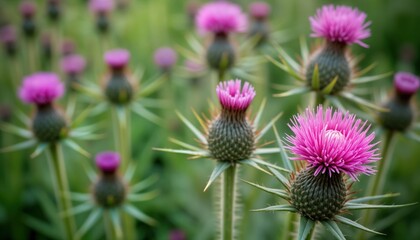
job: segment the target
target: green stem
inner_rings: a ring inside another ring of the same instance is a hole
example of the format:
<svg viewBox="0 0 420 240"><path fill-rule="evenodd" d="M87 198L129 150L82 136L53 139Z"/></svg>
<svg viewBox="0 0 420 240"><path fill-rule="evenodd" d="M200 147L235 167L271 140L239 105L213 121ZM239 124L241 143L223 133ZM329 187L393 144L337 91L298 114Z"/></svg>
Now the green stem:
<svg viewBox="0 0 420 240"><path fill-rule="evenodd" d="M306 240L312 240L313 239L314 231L315 233L316 224L316 222L311 229L309 233L305 239Z"/></svg>
<svg viewBox="0 0 420 240"><path fill-rule="evenodd" d="M72 204L69 197L69 189L65 167L64 159L61 147L58 143L51 143L49 149L49 160L53 168L52 170L55 193L58 204L59 212L62 222L64 226L65 235L65 239L71 240L75 238L75 226L73 216L70 214L62 214L65 213L69 213L72 208Z"/></svg>
<svg viewBox="0 0 420 240"><path fill-rule="evenodd" d="M222 182L222 212L221 216L223 217L221 220L221 228L222 240L230 240L234 239L235 215L235 210L236 188L236 164L232 164L229 168L225 170Z"/></svg>
<svg viewBox="0 0 420 240"><path fill-rule="evenodd" d="M382 150L382 159L378 163L377 170L377 174L373 177L369 183L367 192L365 196L372 196L382 194L384 187L391 163L391 159L394 148L395 136L395 132L391 131L387 131L384 138ZM362 225L369 227L373 221L375 216L375 211L369 209L364 211L361 217L361 221ZM357 239L361 240L366 238L365 236L365 232L360 231L358 235Z"/></svg>
<svg viewBox="0 0 420 240"><path fill-rule="evenodd" d="M109 211L105 211L103 216L104 218L104 223L105 227L106 237L108 240L121 240L122 238L121 234L118 234L117 231L117 226L115 226L113 221L112 220L110 215L111 215Z"/></svg>
<svg viewBox="0 0 420 240"><path fill-rule="evenodd" d="M223 81L224 81L224 79L226 71L225 69L219 69L218 74L218 81L219 83Z"/></svg>
<svg viewBox="0 0 420 240"><path fill-rule="evenodd" d="M293 232L294 233L296 232L295 225L296 221L297 223L297 216L299 216L295 213L288 213L288 216L287 221L285 227L286 228L282 235L282 238L280 239L287 240L294 240Z"/></svg>

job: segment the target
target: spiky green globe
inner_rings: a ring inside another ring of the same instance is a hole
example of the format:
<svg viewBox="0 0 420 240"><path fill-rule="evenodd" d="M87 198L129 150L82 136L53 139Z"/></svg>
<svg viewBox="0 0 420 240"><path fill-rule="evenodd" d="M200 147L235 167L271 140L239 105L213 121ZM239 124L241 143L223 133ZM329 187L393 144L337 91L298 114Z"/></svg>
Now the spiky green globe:
<svg viewBox="0 0 420 240"><path fill-rule="evenodd" d="M414 119L414 115L413 111L411 107L407 102L403 102L397 99L393 99L383 106L390 111L388 111L379 113L379 121L383 127L390 130L403 131L409 128Z"/></svg>
<svg viewBox="0 0 420 240"><path fill-rule="evenodd" d="M212 156L219 161L225 161L236 162L240 160L247 159L250 157L254 150L254 132L252 127L244 117L239 117L234 114L231 116L221 116L214 120L209 128L208 141L208 148Z"/></svg>
<svg viewBox="0 0 420 240"><path fill-rule="evenodd" d="M35 136L39 141L44 142L52 142L57 141L66 136L68 132L68 128L67 123L62 114L55 109L55 108L50 105L46 106L38 106L38 108L32 124L32 129Z"/></svg>
<svg viewBox="0 0 420 240"><path fill-rule="evenodd" d="M114 73L108 83L105 90L106 91L106 95L109 101L115 104L125 104L131 101L131 100L133 96L133 90L132 86L126 77L123 73Z"/></svg>
<svg viewBox="0 0 420 240"><path fill-rule="evenodd" d="M209 66L214 69L219 70L224 70L228 69L234 65L235 59L235 52L232 46L228 40L226 36L220 37L222 36L216 36L214 40L207 50L206 57Z"/></svg>
<svg viewBox="0 0 420 240"><path fill-rule="evenodd" d="M340 212L344 205L346 197L346 188L342 174L333 173L330 178L329 173L314 175L314 169L307 169L298 173L291 186L291 203L298 211L302 215L314 221L322 221L331 219Z"/></svg>
<svg viewBox="0 0 420 240"><path fill-rule="evenodd" d="M95 183L93 191L94 198L97 203L105 208L109 208L114 207L120 205L124 201L126 193L126 188L124 184L118 176L114 174L108 175L101 176L101 178Z"/></svg>
<svg viewBox="0 0 420 240"><path fill-rule="evenodd" d="M314 72L315 67L317 64L318 68L320 87L321 90L328 86L338 75L337 81L330 93L333 94L337 93L343 90L348 84L350 80L351 70L347 59L345 53L345 47L336 43L328 43L310 62L306 70L306 77L307 85L313 88L312 84L312 80Z"/></svg>

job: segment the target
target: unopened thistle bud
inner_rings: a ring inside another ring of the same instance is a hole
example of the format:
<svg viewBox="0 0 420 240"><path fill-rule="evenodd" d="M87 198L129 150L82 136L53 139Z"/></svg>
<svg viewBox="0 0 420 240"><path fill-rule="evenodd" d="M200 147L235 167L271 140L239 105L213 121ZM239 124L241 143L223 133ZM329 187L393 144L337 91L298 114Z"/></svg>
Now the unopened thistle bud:
<svg viewBox="0 0 420 240"><path fill-rule="evenodd" d="M249 34L249 36L254 37L258 37L258 45L264 43L267 39L269 35L269 28L266 21L268 16L270 13L270 7L267 3L263 2L254 2L250 5L249 10L251 15L253 19L253 21L250 27Z"/></svg>
<svg viewBox="0 0 420 240"><path fill-rule="evenodd" d="M122 179L118 174L117 171L120 164L120 155L115 152L103 152L96 155L95 159L96 165L101 172L98 181L94 184L93 189L93 193L95 201L102 207L109 208L117 206L121 204L125 199L126 191L126 187Z"/></svg>
<svg viewBox="0 0 420 240"><path fill-rule="evenodd" d="M383 127L389 130L403 131L410 127L415 117L415 107L409 102L413 95L415 95L420 86L420 79L416 76L412 74L404 72L400 72L395 75L394 80L394 93L387 103L383 104L389 111L379 113L379 121Z"/></svg>
<svg viewBox="0 0 420 240"><path fill-rule="evenodd" d="M6 53L8 56L12 57L16 55L16 52L17 36L15 28L11 25L6 25L0 29L0 41L3 45Z"/></svg>
<svg viewBox="0 0 420 240"><path fill-rule="evenodd" d="M331 92L333 94L341 91L349 84L352 70L346 53L348 45L355 43L363 47L368 46L360 40L370 37L370 31L368 28L371 22L365 22L366 18L366 14L350 7L344 6L337 6L329 5L317 10L317 14L313 17L309 18L312 30L311 37L322 37L326 39L325 45L312 56L306 70L307 85L312 87L312 78L314 74L315 67L317 67L319 72L320 90L329 85L336 77L338 79Z"/></svg>
<svg viewBox="0 0 420 240"><path fill-rule="evenodd" d="M228 161L233 163L249 158L255 149L254 129L248 121L246 115L246 111L255 96L254 88L250 84L246 82L241 90L241 80L231 80L226 82L221 82L217 87L216 91L222 108L220 113L215 120L213 120L209 128L208 137L208 148L212 156L219 161Z"/></svg>
<svg viewBox="0 0 420 240"><path fill-rule="evenodd" d="M36 32L36 27L35 23L34 18L36 11L36 7L34 2L27 0L28 1L23 1L20 5L20 10L23 20L22 25L22 29L24 34L27 38L31 38L35 36Z"/></svg>
<svg viewBox="0 0 420 240"><path fill-rule="evenodd" d="M32 129L35 136L40 142L52 142L57 141L66 136L68 132L68 125L62 113L53 105L53 101L63 95L65 89L63 83L61 83L58 76L53 73L41 72L30 75L24 78L23 83L19 90L19 97L23 102L35 104L37 108L32 124Z"/></svg>
<svg viewBox="0 0 420 240"><path fill-rule="evenodd" d="M130 58L130 54L127 50L123 49L117 49L106 52L104 57L105 61L108 65L111 71L110 79L106 82L105 92L107 97L109 101L115 104L125 104L132 100L133 94L133 87L125 73L125 69L128 63Z"/></svg>
<svg viewBox="0 0 420 240"><path fill-rule="evenodd" d="M97 30L101 33L105 33L108 32L109 26L109 16L115 5L114 0L90 0L89 3L89 7L91 11L95 14L96 20L96 26Z"/></svg>
<svg viewBox="0 0 420 240"><path fill-rule="evenodd" d="M356 119L354 115L348 113L334 112L330 107L324 112L321 106L315 112L307 109L305 114L295 116L290 127L294 135L287 137L288 145L286 148L296 155L292 160L302 160L307 162L306 168L299 172L291 181L291 204L304 216L314 221L321 221L333 219L335 215L339 214L343 207L347 197L347 187L344 178L346 174L355 180L360 173L369 175L375 172L369 164L379 160L376 145L371 143L375 137L373 133L367 134L368 129L365 129L366 122Z"/></svg>
<svg viewBox="0 0 420 240"><path fill-rule="evenodd" d="M61 13L61 11L60 0L48 0L47 5L47 15L50 21L53 22L58 21L60 17Z"/></svg>

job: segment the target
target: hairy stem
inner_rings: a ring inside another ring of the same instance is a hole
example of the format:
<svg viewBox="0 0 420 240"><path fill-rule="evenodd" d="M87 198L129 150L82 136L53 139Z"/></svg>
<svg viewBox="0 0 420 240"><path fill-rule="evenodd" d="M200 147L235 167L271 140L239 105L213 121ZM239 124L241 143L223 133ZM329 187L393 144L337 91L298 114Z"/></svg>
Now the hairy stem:
<svg viewBox="0 0 420 240"><path fill-rule="evenodd" d="M391 162L391 159L394 148L395 138L395 133L392 131L387 131L384 138L382 150L382 159L378 163L377 170L377 174L373 177L370 180L367 191L366 196L372 196L381 194L383 190L386 178L388 174ZM370 209L366 209L363 213L361 217L361 221L362 225L369 227L373 221L375 216L375 211ZM365 232L359 231L357 239L361 240L366 238Z"/></svg>
<svg viewBox="0 0 420 240"><path fill-rule="evenodd" d="M69 197L69 188L67 180L67 176L65 166L64 159L61 147L58 143L51 143L49 149L49 161L52 167L52 174L55 192L56 197L58 204L59 214L63 224L64 228L65 239L71 240L75 239L74 232L75 234L75 226L73 217L69 212L72 207L71 201ZM62 214L66 212L68 214Z"/></svg>
<svg viewBox="0 0 420 240"><path fill-rule="evenodd" d="M229 168L225 170L223 177L222 184L222 212L221 217L222 215L221 226L221 232L222 240L231 240L234 238L235 218L235 211L236 189L236 164L232 164Z"/></svg>

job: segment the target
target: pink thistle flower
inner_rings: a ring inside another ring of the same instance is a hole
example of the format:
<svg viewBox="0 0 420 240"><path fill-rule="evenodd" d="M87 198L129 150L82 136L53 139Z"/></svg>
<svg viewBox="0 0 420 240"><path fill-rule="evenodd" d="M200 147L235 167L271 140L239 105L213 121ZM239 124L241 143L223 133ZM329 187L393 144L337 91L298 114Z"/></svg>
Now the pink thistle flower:
<svg viewBox="0 0 420 240"><path fill-rule="evenodd" d="M94 13L106 13L111 12L114 8L115 5L114 0L90 0L89 3L89 9Z"/></svg>
<svg viewBox="0 0 420 240"><path fill-rule="evenodd" d="M251 16L252 16L256 19L264 19L269 15L271 10L269 5L267 3L263 2L252 2L254 3L250 4L249 9Z"/></svg>
<svg viewBox="0 0 420 240"><path fill-rule="evenodd" d="M245 14L243 13L238 5L228 2L211 2L213 3L208 3L201 7L197 14L196 19L196 26L200 34L201 33L218 33L227 34L231 32L242 32L246 31L247 25L247 19Z"/></svg>
<svg viewBox="0 0 420 240"><path fill-rule="evenodd" d="M157 49L154 54L154 63L158 66L163 69L169 69L176 63L177 59L177 53L171 48L167 47L164 47Z"/></svg>
<svg viewBox="0 0 420 240"><path fill-rule="evenodd" d="M130 53L128 50L122 49L115 49L113 50L107 51L104 55L104 59L107 64L108 64L110 68L115 69L121 69L125 67L128 63L130 59Z"/></svg>
<svg viewBox="0 0 420 240"><path fill-rule="evenodd" d="M8 25L3 27L0 29L0 41L4 44L8 44L16 42L17 34L16 35L16 30L12 25Z"/></svg>
<svg viewBox="0 0 420 240"><path fill-rule="evenodd" d="M19 98L24 102L29 103L33 103L39 105L49 104L50 103L64 94L65 89L64 85L56 74L47 72L39 72L28 76L23 79L23 83L19 90Z"/></svg>
<svg viewBox="0 0 420 240"><path fill-rule="evenodd" d="M337 111L333 112L332 108L327 108L324 115L322 106L318 106L316 113L312 110L306 109L305 113L294 117L292 121L292 125L289 125L295 136L287 136L286 139L289 143L286 148L296 155L292 160L304 160L308 162L310 168L315 169L314 175L329 173L330 177L334 173L344 173L349 175L353 180L357 180L357 174L362 173L368 175L372 174L376 171L368 164L376 161L380 159L375 147L377 143L371 144L375 137L374 133L368 134L369 126L364 130L367 122L363 122L354 115Z"/></svg>
<svg viewBox="0 0 420 240"><path fill-rule="evenodd" d="M107 152L103 152L99 153L95 156L95 162L97 167L104 173L113 173L117 170L119 166L121 161L119 153L108 151Z"/></svg>
<svg viewBox="0 0 420 240"><path fill-rule="evenodd" d="M22 15L23 16L27 18L33 17L36 12L36 6L34 2L32 1L27 0L20 3L19 9Z"/></svg>
<svg viewBox="0 0 420 240"><path fill-rule="evenodd" d="M71 54L73 55L68 55L62 58L61 62L60 63L62 71L66 73L67 74L79 74L85 69L86 63L85 59L81 56L76 54Z"/></svg>
<svg viewBox="0 0 420 240"><path fill-rule="evenodd" d="M368 45L360 41L367 38L371 35L368 27L372 22L365 22L367 16L364 12L360 12L357 8L353 8L346 6L340 6L328 5L318 9L315 16L309 18L311 24L312 32L311 37L323 37L332 42L338 42L348 44L356 43L363 47L368 47Z"/></svg>
<svg viewBox="0 0 420 240"><path fill-rule="evenodd" d="M404 95L408 95L410 96L416 93L420 86L420 81L419 77L407 72L397 72L399 73L395 74L394 81L394 85L397 92Z"/></svg>
<svg viewBox="0 0 420 240"><path fill-rule="evenodd" d="M235 111L245 111L249 106L254 98L256 94L253 86L246 82L244 84L241 91L241 80L237 79L236 80L232 80L224 82L219 83L216 89L216 92L223 109Z"/></svg>

